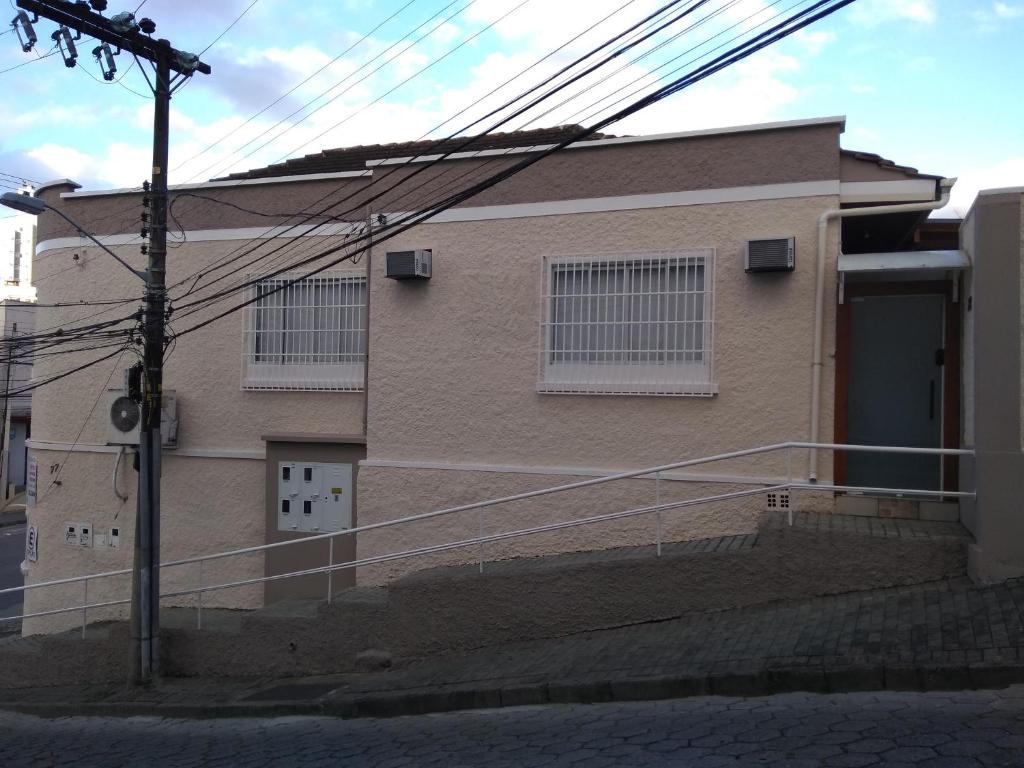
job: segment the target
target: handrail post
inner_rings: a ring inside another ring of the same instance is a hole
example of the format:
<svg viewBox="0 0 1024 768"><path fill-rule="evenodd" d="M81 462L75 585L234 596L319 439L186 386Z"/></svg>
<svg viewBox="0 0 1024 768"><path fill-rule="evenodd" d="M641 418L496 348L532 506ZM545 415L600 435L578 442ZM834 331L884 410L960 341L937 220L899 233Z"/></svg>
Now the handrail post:
<svg viewBox="0 0 1024 768"><path fill-rule="evenodd" d="M656 554L659 558L662 553L663 523L661 510L659 509L656 514L657 536ZM656 506L660 507L661 503L661 490L660 486L661 480L661 472L656 472Z"/></svg>
<svg viewBox="0 0 1024 768"><path fill-rule="evenodd" d="M792 446L787 446L786 451L786 463L787 493L789 496L789 504L787 508L787 514L788 524L791 528L793 524L793 517L792 506L793 502L792 485L793 478L792 457Z"/></svg>
<svg viewBox="0 0 1024 768"><path fill-rule="evenodd" d="M482 508L478 508L477 512L478 516L478 539L480 539L478 546L479 573L483 575L484 569L484 563L483 540L484 533L483 512Z"/></svg>
<svg viewBox="0 0 1024 768"><path fill-rule="evenodd" d="M198 563L199 567L198 578L197 603L197 630L202 630L203 585L203 560L199 560Z"/></svg>
<svg viewBox="0 0 1024 768"><path fill-rule="evenodd" d="M335 538L331 537L329 540L329 559L327 575L328 577L327 601L329 605L332 603L333 591L333 566L334 544Z"/></svg>
<svg viewBox="0 0 1024 768"><path fill-rule="evenodd" d="M84 590L82 612L82 639L84 640L86 636L87 616L88 594L88 577L83 580Z"/></svg>

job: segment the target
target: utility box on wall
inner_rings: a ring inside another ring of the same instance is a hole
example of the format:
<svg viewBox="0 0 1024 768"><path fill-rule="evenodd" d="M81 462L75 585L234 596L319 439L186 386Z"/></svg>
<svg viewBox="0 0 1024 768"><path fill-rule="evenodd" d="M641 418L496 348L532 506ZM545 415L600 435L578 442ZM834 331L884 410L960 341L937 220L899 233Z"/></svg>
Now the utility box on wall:
<svg viewBox="0 0 1024 768"><path fill-rule="evenodd" d="M333 464L306 462L278 462L278 494L277 516L279 531L317 533L345 530L352 527L353 472L351 464Z"/></svg>

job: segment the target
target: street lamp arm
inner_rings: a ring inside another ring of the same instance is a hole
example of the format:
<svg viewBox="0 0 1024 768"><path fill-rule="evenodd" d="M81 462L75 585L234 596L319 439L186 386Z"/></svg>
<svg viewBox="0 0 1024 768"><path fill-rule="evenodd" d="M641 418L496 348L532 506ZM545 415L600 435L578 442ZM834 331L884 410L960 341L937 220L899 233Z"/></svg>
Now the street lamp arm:
<svg viewBox="0 0 1024 768"><path fill-rule="evenodd" d="M56 207L50 205L41 199L17 193L10 192L3 194L0 203L16 210L33 215L37 215L48 209L68 222L75 230L88 239L140 279L146 281L148 277L146 272L135 269L76 222Z"/></svg>

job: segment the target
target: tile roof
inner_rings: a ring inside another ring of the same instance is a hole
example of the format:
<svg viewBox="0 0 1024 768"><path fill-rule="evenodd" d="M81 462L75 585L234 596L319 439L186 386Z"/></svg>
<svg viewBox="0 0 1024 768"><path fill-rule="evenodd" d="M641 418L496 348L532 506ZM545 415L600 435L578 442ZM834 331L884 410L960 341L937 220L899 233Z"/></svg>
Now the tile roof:
<svg viewBox="0 0 1024 768"><path fill-rule="evenodd" d="M877 154L853 150L841 149L841 154L846 155L858 160L875 163L880 167L886 169L901 172L910 177L941 180L943 177L939 175L925 174L920 172L915 168L896 164L894 161L884 158Z"/></svg>
<svg viewBox="0 0 1024 768"><path fill-rule="evenodd" d="M439 140L429 140L386 144L364 145L326 150L265 167L232 174L212 181L234 180L366 170L366 161L429 154L441 154L452 151L473 151L553 144L570 137L582 129L580 125L565 125L557 127L502 133L495 133L473 138L468 145L462 146L468 137ZM609 134L593 133L586 140L612 138Z"/></svg>

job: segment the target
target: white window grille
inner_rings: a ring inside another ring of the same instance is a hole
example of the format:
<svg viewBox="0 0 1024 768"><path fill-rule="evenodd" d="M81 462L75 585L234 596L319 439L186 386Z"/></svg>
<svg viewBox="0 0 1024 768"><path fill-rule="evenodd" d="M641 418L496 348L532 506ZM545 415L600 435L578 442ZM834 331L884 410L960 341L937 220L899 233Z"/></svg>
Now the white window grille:
<svg viewBox="0 0 1024 768"><path fill-rule="evenodd" d="M366 278L360 274L326 274L303 279L291 285L286 284L295 276L281 276L261 281L254 286L256 301L249 305L244 348L243 388L258 390L311 390L354 391L362 389L366 347L365 338Z"/></svg>
<svg viewBox="0 0 1024 768"><path fill-rule="evenodd" d="M630 255L548 258L545 267L539 392L554 393L665 395L713 395L717 390L712 378L713 304L713 249L703 249Z"/></svg>

